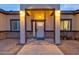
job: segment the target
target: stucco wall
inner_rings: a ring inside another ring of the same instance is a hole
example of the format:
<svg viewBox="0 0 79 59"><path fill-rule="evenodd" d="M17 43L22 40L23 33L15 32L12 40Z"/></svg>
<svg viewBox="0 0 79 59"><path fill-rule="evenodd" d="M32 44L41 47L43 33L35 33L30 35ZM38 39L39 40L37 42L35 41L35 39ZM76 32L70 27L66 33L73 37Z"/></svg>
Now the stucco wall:
<svg viewBox="0 0 79 59"><path fill-rule="evenodd" d="M61 19L71 19L72 20L71 24L72 22L72 30L76 30L75 25L76 27L75 23L76 24L75 16L72 14L62 14L61 17Z"/></svg>
<svg viewBox="0 0 79 59"><path fill-rule="evenodd" d="M6 30L6 26L7 22L6 23L7 19L6 21L6 15L5 15L1 13L0 14L0 31L5 31Z"/></svg>
<svg viewBox="0 0 79 59"><path fill-rule="evenodd" d="M72 24L75 26L75 30L79 31L79 14L76 14L75 17L74 22L75 20L75 24Z"/></svg>
<svg viewBox="0 0 79 59"><path fill-rule="evenodd" d="M46 30L50 31L54 30L54 15L52 16L50 16L46 18Z"/></svg>
<svg viewBox="0 0 79 59"><path fill-rule="evenodd" d="M54 16L50 16L46 18L46 21L45 26L46 24L45 28L46 26L46 30L50 31L54 30ZM27 31L31 31L31 26L32 24L31 23L32 17L30 16L26 16L26 19Z"/></svg>
<svg viewBox="0 0 79 59"><path fill-rule="evenodd" d="M0 26L0 31L7 31L8 30L9 32L10 28L10 20L13 19L19 19L19 15L10 15L0 14L0 23L1 21ZM51 17L46 18L46 30L53 30L54 24L53 26L54 22L53 23L54 19L53 16L49 16ZM30 31L31 29L31 23L32 17L30 16L26 16L26 19L27 31ZM27 22L27 20L28 20L28 21ZM51 25L52 25L52 26L51 27Z"/></svg>
<svg viewBox="0 0 79 59"><path fill-rule="evenodd" d="M7 23L6 26L6 30L10 30L10 20L13 19L20 19L19 15L6 15L7 18L5 19L7 20L6 23Z"/></svg>
<svg viewBox="0 0 79 59"><path fill-rule="evenodd" d="M31 23L32 17L30 16L26 16L26 23L27 27L26 25L27 31L31 31Z"/></svg>
<svg viewBox="0 0 79 59"><path fill-rule="evenodd" d="M0 13L0 31L3 31L10 30L10 19L19 19L19 15L7 15ZM61 14L61 19L72 19L72 30L78 30L79 32L79 14L74 15L70 14L63 14L62 16ZM54 23L53 25L54 21L53 23L54 19L53 16L49 16L51 17L46 18L46 30L54 30L54 25L53 27ZM32 18L33 17L28 16L26 17L28 21L26 21L27 23L27 30L31 30L31 22L30 22ZM51 25L52 25L52 26L51 27Z"/></svg>
<svg viewBox="0 0 79 59"><path fill-rule="evenodd" d="M13 19L20 19L19 16L20 15L8 15L0 13L0 31L5 31L10 30L10 20Z"/></svg>

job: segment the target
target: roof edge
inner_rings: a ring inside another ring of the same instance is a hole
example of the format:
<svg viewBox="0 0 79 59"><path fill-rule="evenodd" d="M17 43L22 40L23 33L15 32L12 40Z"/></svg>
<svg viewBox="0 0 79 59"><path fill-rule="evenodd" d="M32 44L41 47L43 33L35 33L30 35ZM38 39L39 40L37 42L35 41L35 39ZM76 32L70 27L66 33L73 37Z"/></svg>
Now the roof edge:
<svg viewBox="0 0 79 59"><path fill-rule="evenodd" d="M65 10L61 11L61 14L79 14L79 9L77 10L72 10L74 11L70 10ZM19 15L19 11L0 11L0 13L2 13L8 15Z"/></svg>

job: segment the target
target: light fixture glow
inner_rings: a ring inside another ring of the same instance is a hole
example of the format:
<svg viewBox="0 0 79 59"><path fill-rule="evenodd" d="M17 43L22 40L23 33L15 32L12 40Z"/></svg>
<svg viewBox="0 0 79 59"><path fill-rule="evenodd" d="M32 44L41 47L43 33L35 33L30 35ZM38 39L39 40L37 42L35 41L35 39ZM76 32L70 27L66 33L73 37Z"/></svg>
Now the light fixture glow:
<svg viewBox="0 0 79 59"><path fill-rule="evenodd" d="M25 11L23 10L20 11L20 16L25 16Z"/></svg>
<svg viewBox="0 0 79 59"><path fill-rule="evenodd" d="M56 16L60 16L60 10L56 10L55 13Z"/></svg>
<svg viewBox="0 0 79 59"><path fill-rule="evenodd" d="M55 20L57 24L55 25L59 26L60 24L60 12L62 11L58 10L55 10Z"/></svg>
<svg viewBox="0 0 79 59"><path fill-rule="evenodd" d="M41 18L41 16L38 17Z"/></svg>

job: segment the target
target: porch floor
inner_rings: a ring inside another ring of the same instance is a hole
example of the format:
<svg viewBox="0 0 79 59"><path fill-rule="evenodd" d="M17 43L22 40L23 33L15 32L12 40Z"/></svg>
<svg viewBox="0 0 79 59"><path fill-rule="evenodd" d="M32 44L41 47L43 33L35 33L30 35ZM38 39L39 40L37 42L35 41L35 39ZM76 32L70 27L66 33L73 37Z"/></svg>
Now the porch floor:
<svg viewBox="0 0 79 59"><path fill-rule="evenodd" d="M29 42L25 45L24 46L17 54L18 55L63 55L62 51L55 45L50 43L45 40L44 41L42 40L36 40L38 41L30 42L29 44Z"/></svg>

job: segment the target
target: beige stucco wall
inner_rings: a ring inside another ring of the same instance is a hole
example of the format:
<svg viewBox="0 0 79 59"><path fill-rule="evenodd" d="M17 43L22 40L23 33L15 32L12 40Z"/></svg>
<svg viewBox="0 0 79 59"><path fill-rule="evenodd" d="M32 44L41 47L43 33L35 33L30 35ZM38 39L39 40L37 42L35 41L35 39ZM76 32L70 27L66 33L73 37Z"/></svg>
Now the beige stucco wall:
<svg viewBox="0 0 79 59"><path fill-rule="evenodd" d="M72 30L76 30L75 25L76 27L75 23L76 24L75 16L72 14L62 14L61 17L61 19L71 19L72 21Z"/></svg>
<svg viewBox="0 0 79 59"><path fill-rule="evenodd" d="M0 13L0 31L3 31L10 30L10 19L19 19L19 15L7 15ZM74 15L70 14L62 14L61 17L61 19L72 19L72 30L78 30L79 32L79 14ZM46 30L54 30L54 16L49 16L51 17L47 17L46 20ZM28 21L26 21L27 25L27 30L30 31L31 29L31 22L30 22L32 19L32 17L28 16L26 17Z"/></svg>
<svg viewBox="0 0 79 59"><path fill-rule="evenodd" d="M5 19L7 20L6 23L7 23L6 26L6 30L10 30L10 20L13 19L20 19L19 15L6 15L7 18Z"/></svg>
<svg viewBox="0 0 79 59"><path fill-rule="evenodd" d="M46 26L46 30L50 30L50 31L54 30L54 16L48 16L50 17L46 17L46 24L45 22ZM27 28L26 26L27 30L27 31L31 31L31 20L34 18L31 16L26 16L26 22Z"/></svg>
<svg viewBox="0 0 79 59"><path fill-rule="evenodd" d="M72 19L72 30L76 30L79 31L79 14L74 14L76 15L72 14L64 14L66 15L61 15L61 19Z"/></svg>
<svg viewBox="0 0 79 59"><path fill-rule="evenodd" d="M50 31L54 30L54 15L52 16L50 16L46 18L46 30L50 30Z"/></svg>
<svg viewBox="0 0 79 59"><path fill-rule="evenodd" d="M6 15L5 15L1 13L0 14L0 31L5 31L6 29L6 23L7 25L6 20Z"/></svg>
<svg viewBox="0 0 79 59"><path fill-rule="evenodd" d="M27 27L26 25L27 31L31 31L31 23L32 17L30 16L26 16L26 23Z"/></svg>
<svg viewBox="0 0 79 59"><path fill-rule="evenodd" d="M13 19L19 19L19 15L8 15L0 13L0 31L5 31L10 30L10 20Z"/></svg>
<svg viewBox="0 0 79 59"><path fill-rule="evenodd" d="M76 26L75 27L75 30L79 31L79 14L77 14L76 13L74 21L76 23L72 25Z"/></svg>

